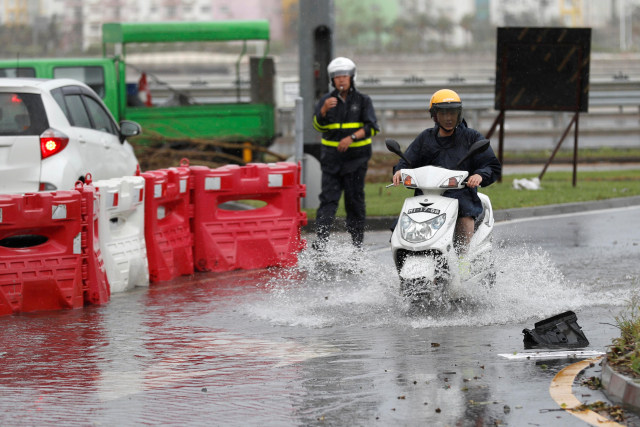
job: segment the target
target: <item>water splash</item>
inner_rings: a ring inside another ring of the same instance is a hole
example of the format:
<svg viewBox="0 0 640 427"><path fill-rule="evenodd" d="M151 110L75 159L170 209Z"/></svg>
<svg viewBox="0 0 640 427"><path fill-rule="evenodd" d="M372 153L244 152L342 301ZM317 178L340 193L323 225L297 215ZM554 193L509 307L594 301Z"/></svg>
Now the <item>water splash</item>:
<svg viewBox="0 0 640 427"><path fill-rule="evenodd" d="M301 252L296 268L283 270L269 280L267 287L268 291L264 299L250 304L249 313L274 325L316 328L359 325L363 327L377 327L385 325L398 325L413 328L502 324L549 317L560 312L619 301L621 306L631 295L633 287L603 288L595 283L575 283L565 278L546 252L539 248L530 248L523 245L507 248L495 248L488 262L496 266L496 282L490 287L464 282L455 275L448 292L442 295L440 301L423 310L399 296L399 279L389 253L385 251L370 252L354 250L350 244L331 243L326 252L322 254L309 250Z"/></svg>
<svg viewBox="0 0 640 427"><path fill-rule="evenodd" d="M269 292L265 300L251 304L250 313L277 325L303 326L317 328L327 327L335 325L351 325L365 322L368 327L388 323L402 309L397 305L401 301L397 294L398 278L389 256L385 266L380 265L379 256L372 256L366 251L356 250L348 243L330 242L325 252L319 253L309 248L300 254L298 265L294 268L282 271L270 280L267 286Z"/></svg>

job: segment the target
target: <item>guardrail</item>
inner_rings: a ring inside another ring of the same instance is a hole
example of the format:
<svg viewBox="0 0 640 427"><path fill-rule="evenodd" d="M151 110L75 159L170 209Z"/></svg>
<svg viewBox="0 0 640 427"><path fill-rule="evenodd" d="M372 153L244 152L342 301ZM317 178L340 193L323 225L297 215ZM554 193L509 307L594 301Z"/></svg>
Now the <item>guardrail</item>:
<svg viewBox="0 0 640 427"><path fill-rule="evenodd" d="M377 113L382 116L386 113L393 115L398 112L418 111L427 112L430 95L420 94L376 94L371 96L374 105ZM589 108L610 108L617 109L621 112L624 107L637 107L640 114L640 89L635 90L595 91L589 92ZM495 95L493 92L479 93L467 93L458 91L463 103L464 110L468 113L475 116L485 111L494 111Z"/></svg>
<svg viewBox="0 0 640 427"><path fill-rule="evenodd" d="M415 119L428 119L427 107L431 94L444 86L433 83L419 83L391 85L387 84L359 83L357 87L372 98L381 127L391 132L415 133ZM640 112L640 81L624 80L592 79L590 84L588 116L594 117L600 114L621 114L634 120L626 120L627 126L607 126L610 135L640 131L635 118ZM498 112L494 111L495 88L494 82L465 80L448 86L458 92L462 99L466 117L477 126L488 128ZM526 133L557 133L564 125L564 119L559 114L550 112L520 111L513 115L521 119L521 125L513 126L511 132L516 129ZM193 102L211 103L238 102L236 85L201 85L196 87L188 85L175 85L174 90L184 91L192 98ZM279 136L286 138L293 138L294 128L293 106L280 104L277 109L276 128ZM171 91L165 87L155 87L152 95L155 103L160 103L171 95ZM250 102L248 85L243 84L241 88L239 102ZM585 123L581 128L582 133L600 130ZM544 120L544 125L539 125L540 120ZM526 119L536 119L538 124L533 121ZM282 86L275 89L282 90Z"/></svg>
<svg viewBox="0 0 640 427"><path fill-rule="evenodd" d="M442 84L425 84L399 84L395 85L369 84L359 84L358 88L371 97L377 110L415 110L424 109L431 95L437 90L443 88ZM249 91L248 82L241 84L239 99L236 84L226 84L193 86L188 84L174 84L171 89L164 85L156 86L152 85L152 95L155 102L161 103L163 99L168 99L174 91L182 92L190 96L194 102L208 103L249 102ZM589 105L596 107L609 107L640 106L640 81L624 81L592 80L590 84ZM459 92L466 110L483 109L493 109L495 86L493 82L477 82L469 81L448 84L446 86ZM289 105L278 105L281 110L294 107Z"/></svg>

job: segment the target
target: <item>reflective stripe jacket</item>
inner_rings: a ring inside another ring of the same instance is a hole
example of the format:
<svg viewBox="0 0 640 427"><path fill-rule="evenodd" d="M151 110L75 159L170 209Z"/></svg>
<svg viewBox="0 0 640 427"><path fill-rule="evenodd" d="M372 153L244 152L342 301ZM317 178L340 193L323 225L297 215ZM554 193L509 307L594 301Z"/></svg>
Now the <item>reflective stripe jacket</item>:
<svg viewBox="0 0 640 427"><path fill-rule="evenodd" d="M371 137L378 133L379 129L371 98L351 87L348 93L346 102L339 97L339 91L336 89L331 92L324 95L316 105L313 123L316 130L322 133L322 144L326 146L337 147L340 140L345 137L349 136L359 129L364 128L365 132L365 137L352 143L347 151L354 150L360 147L371 144ZM330 97L337 97L338 103L335 107L328 110L324 118L320 112L325 100Z"/></svg>

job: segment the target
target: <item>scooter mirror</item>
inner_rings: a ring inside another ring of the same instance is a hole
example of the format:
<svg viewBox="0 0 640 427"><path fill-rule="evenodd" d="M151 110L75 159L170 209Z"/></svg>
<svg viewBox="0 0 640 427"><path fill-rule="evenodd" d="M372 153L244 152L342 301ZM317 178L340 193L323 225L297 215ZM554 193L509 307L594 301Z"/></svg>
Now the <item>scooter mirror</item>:
<svg viewBox="0 0 640 427"><path fill-rule="evenodd" d="M393 153L397 155L404 160L407 164L411 166L411 162L409 162L407 158L404 155L401 149L399 144L396 140L390 139L385 139L385 144L388 150Z"/></svg>
<svg viewBox="0 0 640 427"><path fill-rule="evenodd" d="M385 139L385 144L388 150L389 151L399 156L401 156L401 149L399 144L396 140L390 139Z"/></svg>
<svg viewBox="0 0 640 427"><path fill-rule="evenodd" d="M486 151L489 148L490 144L490 140L486 139L482 139L484 140L480 140L473 143L469 150L469 152L478 153Z"/></svg>
<svg viewBox="0 0 640 427"><path fill-rule="evenodd" d="M469 149L466 155L458 162L456 167L458 167L465 161L469 158L478 153L486 151L490 146L490 140L486 139L482 139L484 140L479 140L473 143Z"/></svg>

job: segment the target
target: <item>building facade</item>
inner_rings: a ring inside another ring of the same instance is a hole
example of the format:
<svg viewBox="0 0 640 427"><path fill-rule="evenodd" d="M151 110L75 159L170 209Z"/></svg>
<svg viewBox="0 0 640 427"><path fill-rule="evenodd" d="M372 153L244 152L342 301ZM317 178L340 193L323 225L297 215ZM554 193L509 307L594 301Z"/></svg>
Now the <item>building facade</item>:
<svg viewBox="0 0 640 427"><path fill-rule="evenodd" d="M64 44L79 43L83 49L100 45L102 23L117 21L192 21L246 19L266 19L270 21L272 40L281 41L289 34L296 33L288 30L296 18L297 0L0 0L0 22L6 27L21 25L56 25L58 32L58 42ZM463 46L469 42L470 35L463 22L470 16L493 26L504 26L515 20L537 26L552 25L598 28L619 20L622 41L631 42L631 8L640 5L640 0L452 0L445 2L434 0L385 0L395 5L384 9L397 11L396 19L408 13L423 13L434 19L444 18L453 26L448 30L450 46ZM335 0L336 14L342 9L353 10L353 3L364 1L363 8L368 4L365 0Z"/></svg>

